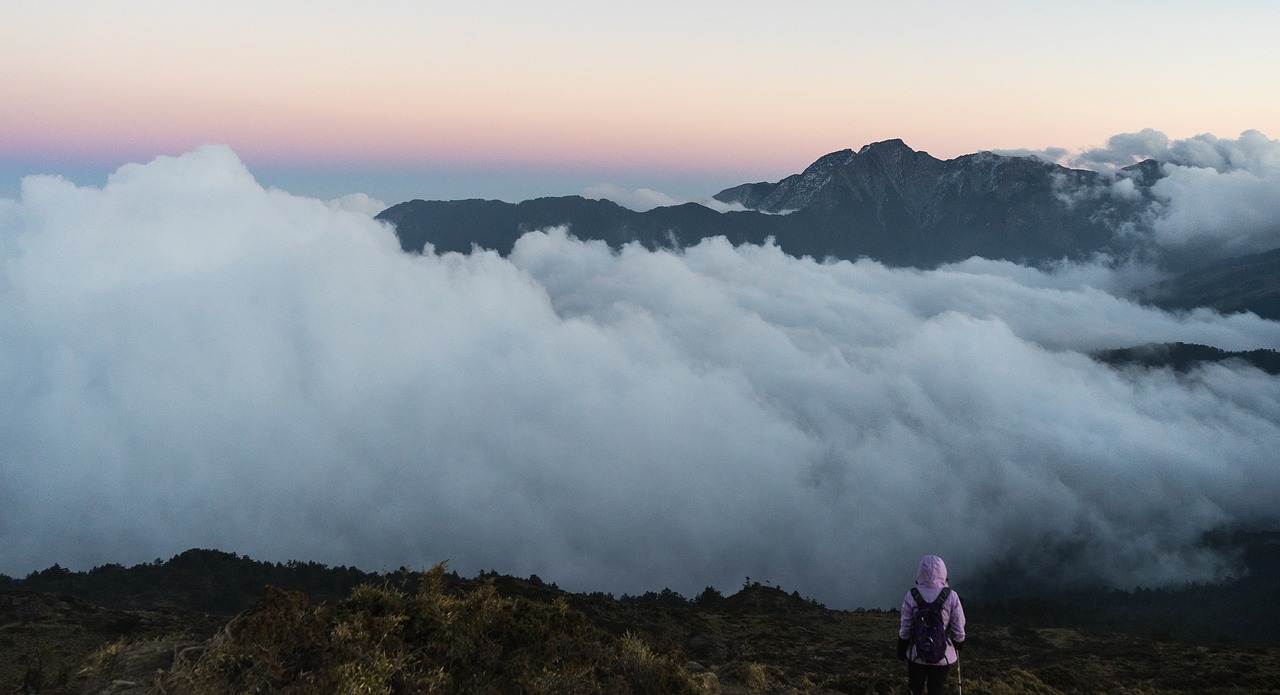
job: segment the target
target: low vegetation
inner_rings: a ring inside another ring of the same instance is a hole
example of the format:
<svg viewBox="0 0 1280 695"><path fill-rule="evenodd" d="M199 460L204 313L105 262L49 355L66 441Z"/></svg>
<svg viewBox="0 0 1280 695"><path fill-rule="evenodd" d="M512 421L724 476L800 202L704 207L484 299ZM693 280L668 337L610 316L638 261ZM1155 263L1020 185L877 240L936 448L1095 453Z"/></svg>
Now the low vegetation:
<svg viewBox="0 0 1280 695"><path fill-rule="evenodd" d="M446 591L443 566L428 572L412 594L389 586L362 585L336 605L313 604L301 593L268 588L255 608L234 619L197 650L187 651L157 683L168 693L567 693L702 693L706 688L671 655L653 652L644 641L632 635L612 636L589 623L583 613L571 609L563 599L548 603L500 595L491 582L462 593Z"/></svg>
<svg viewBox="0 0 1280 695"><path fill-rule="evenodd" d="M596 693L900 693L906 670L893 656L897 614L880 610L839 611L777 587L749 581L728 597L710 587L692 600L668 590L618 598L605 594L570 594L536 577L523 579L489 573L467 580L438 567L424 573L399 572L367 577L337 598L318 598L334 589L316 566L276 565L277 579L306 578L317 592L267 585L234 617L180 608L180 584L136 588L168 606L123 609L97 606L74 597L18 588L0 589L0 693ZM1130 695L1169 693L1280 693L1280 646L1175 639L1161 629L1154 634L1062 624L1065 614L1042 603L1020 611L1017 605L985 606L975 601L970 609L971 633L963 664L964 692L970 695L1018 693L1119 693ZM267 571L258 562L215 551L191 551L167 563L148 564L145 571L160 576L171 562L192 578L194 565L244 565L251 573ZM84 576L62 570L45 576L88 586Z"/></svg>

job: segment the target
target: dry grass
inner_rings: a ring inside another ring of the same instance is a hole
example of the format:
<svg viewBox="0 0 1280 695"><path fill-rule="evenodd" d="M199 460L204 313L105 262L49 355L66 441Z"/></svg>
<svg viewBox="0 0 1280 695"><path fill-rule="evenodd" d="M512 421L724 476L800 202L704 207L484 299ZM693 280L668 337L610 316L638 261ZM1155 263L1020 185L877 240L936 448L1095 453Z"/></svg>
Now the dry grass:
<svg viewBox="0 0 1280 695"><path fill-rule="evenodd" d="M43 655L42 693L513 693L694 693L702 695L757 693L895 693L903 691L905 667L893 657L898 617L894 613L832 611L804 603L768 587L751 587L715 606L663 605L566 594L510 579L447 587L442 567L426 574L420 588L410 592L386 586L363 586L335 604L315 604L299 593L268 589L255 607L218 628L201 615L109 611L30 592L0 607L0 692L15 692L23 676L24 656ZM1120 695L1280 693L1280 648L1232 647L1152 640L1120 634L982 624L975 615L962 665L965 695L1111 693Z"/></svg>
<svg viewBox="0 0 1280 695"><path fill-rule="evenodd" d="M446 591L442 565L428 572L415 594L384 586L362 586L336 606L313 605L302 594L269 589L257 606L231 623L207 643L198 658L176 663L161 684L167 693L459 693L546 693L705 693L702 681L691 676L673 655L657 652L635 636L616 638L590 624L582 613L570 609L563 600L546 603L500 595L490 583L459 594Z"/></svg>

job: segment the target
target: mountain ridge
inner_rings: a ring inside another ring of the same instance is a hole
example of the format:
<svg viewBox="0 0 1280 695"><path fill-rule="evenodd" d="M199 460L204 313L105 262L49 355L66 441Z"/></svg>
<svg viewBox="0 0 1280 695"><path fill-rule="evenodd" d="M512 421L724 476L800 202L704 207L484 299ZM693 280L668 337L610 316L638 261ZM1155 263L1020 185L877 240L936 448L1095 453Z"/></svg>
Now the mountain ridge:
<svg viewBox="0 0 1280 695"><path fill-rule="evenodd" d="M377 217L394 223L405 251L421 252L429 243L439 252L467 252L474 245L507 253L520 234L533 229L566 224L577 238L603 240L614 246L635 241L653 249L672 244L691 245L711 236L724 236L734 243L762 243L770 237L790 255L851 260L867 256L890 265L930 267L975 256L1037 264L1122 249L1127 240L1112 233L1114 219L1132 211L1137 202L1109 195L1102 174L1069 168L1029 157L1012 157L984 152L942 161L897 139L868 144L856 152L848 148L822 156L802 172L773 183L757 182L728 188L712 197L717 201L746 209L722 214L695 203L636 212L606 201L593 201L577 196L539 198L512 204L498 201L410 201L388 208ZM1080 205L1062 192L1086 189L1092 191L1092 205Z"/></svg>
<svg viewBox="0 0 1280 695"><path fill-rule="evenodd" d="M394 225L403 250L419 254L429 245L437 252L469 253L474 246L509 254L518 236L530 231L565 225L576 239L605 241L613 248L636 242L650 249L692 246L706 238L722 236L735 245L774 243L789 256L851 260L868 257L890 266L928 268L977 256L1035 266L1102 257L1123 258L1138 252L1138 236L1129 232L1150 223L1143 214L1155 199L1151 188L1165 176L1162 163L1149 159L1118 170L1114 178L1090 170L1073 169L1032 156L1012 156L983 151L943 160L893 139L824 154L802 171L775 182L746 183L724 189L712 197L716 202L743 208L721 213L694 202L637 212L612 202L575 196L545 197L513 203L491 200L430 201L417 199L391 206L376 217ZM1200 267L1182 268L1180 274L1139 294L1138 299L1170 310L1207 306L1223 312L1252 311L1265 318L1280 318L1280 260L1260 254L1221 261L1215 270ZM1127 179L1131 185L1112 185Z"/></svg>

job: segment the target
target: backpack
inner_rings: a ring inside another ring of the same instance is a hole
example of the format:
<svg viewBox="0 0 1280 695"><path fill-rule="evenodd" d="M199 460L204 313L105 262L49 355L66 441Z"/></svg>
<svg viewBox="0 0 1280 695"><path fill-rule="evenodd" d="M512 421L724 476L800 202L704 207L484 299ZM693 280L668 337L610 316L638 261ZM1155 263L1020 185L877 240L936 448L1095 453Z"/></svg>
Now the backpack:
<svg viewBox="0 0 1280 695"><path fill-rule="evenodd" d="M944 624L942 610L951 592L950 587L944 587L932 604L925 602L918 589L913 587L911 593L916 605L912 620L910 641L915 647L915 653L918 660L928 664L935 664L944 659L947 645L946 625Z"/></svg>

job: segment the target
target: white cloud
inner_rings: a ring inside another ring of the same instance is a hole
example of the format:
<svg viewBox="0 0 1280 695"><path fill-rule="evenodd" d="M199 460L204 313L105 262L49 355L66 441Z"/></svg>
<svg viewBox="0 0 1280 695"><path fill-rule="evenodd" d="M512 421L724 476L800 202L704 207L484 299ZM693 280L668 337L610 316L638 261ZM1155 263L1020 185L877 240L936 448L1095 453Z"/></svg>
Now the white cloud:
<svg viewBox="0 0 1280 695"><path fill-rule="evenodd" d="M389 207L386 203L363 193L356 193L342 196L336 199L327 201L326 204L330 209L362 213L370 217L374 217Z"/></svg>
<svg viewBox="0 0 1280 695"><path fill-rule="evenodd" d="M1094 148L1086 150L1074 157L1069 158L1073 165L1088 168L1096 168L1100 165L1105 168L1128 166L1146 159L1168 160L1169 148L1169 139L1165 134L1148 127L1137 133L1118 134L1109 138L1106 148Z"/></svg>
<svg viewBox="0 0 1280 695"><path fill-rule="evenodd" d="M1122 233L1141 242L1142 251L1151 251L1171 268L1191 269L1219 259L1280 248L1280 140L1273 140L1255 130L1244 131L1237 139L1222 139L1208 133L1181 140L1171 140L1160 131L1146 130L1112 136L1104 148L1095 148L1061 158L1064 165L1115 174L1118 169L1150 158L1161 162L1163 177L1150 188L1151 200L1136 220L1128 223ZM1060 195L1069 202L1094 199L1106 195L1117 201L1138 202L1144 194L1130 177L1116 176L1104 187L1062 191Z"/></svg>
<svg viewBox="0 0 1280 695"><path fill-rule="evenodd" d="M299 558L377 568L451 560L457 570L536 573L570 588L634 593L669 586L690 595L710 583L731 591L744 576L767 579L838 606L891 605L925 551L944 555L959 586L1009 559L1056 582L1095 576L1120 587L1213 577L1227 567L1218 557L1191 549L1204 531L1223 524L1273 522L1280 481L1273 454L1280 437L1280 380L1238 367L1216 366L1188 375L1115 371L1095 364L1078 351L1176 339L1238 349L1280 346L1280 325L1246 315L1173 317L1113 297L1146 270L1111 271L1102 263L1044 271L976 259L928 272L790 258L773 247L733 247L716 239L677 253L578 242L559 230L523 236L508 260L491 253L407 256L388 228L364 216L259 186L229 149L212 147L120 170L99 190L48 177L27 178L21 199L0 204L0 569L13 575L44 567L144 561L195 546L223 548L265 559Z"/></svg>
<svg viewBox="0 0 1280 695"><path fill-rule="evenodd" d="M1148 212L1155 242L1172 253L1202 261L1271 250L1280 247L1280 167L1258 172L1240 168L1230 168L1225 171L1206 167L1167 165L1165 171L1166 175L1151 188L1157 200Z"/></svg>
<svg viewBox="0 0 1280 695"><path fill-rule="evenodd" d="M609 200L623 207L639 212L643 212L659 207L679 205L686 201L680 201L663 193L646 188L632 189L625 189L610 183L601 183L590 187L584 191L583 197L594 199L604 199Z"/></svg>
<svg viewBox="0 0 1280 695"><path fill-rule="evenodd" d="M750 210L746 206L738 202L728 203L712 198L708 198L698 202L711 209L721 213L730 212L742 212Z"/></svg>
<svg viewBox="0 0 1280 695"><path fill-rule="evenodd" d="M1166 161L1179 166L1211 168L1221 173L1229 173L1235 171L1246 171L1260 176L1280 170L1280 140L1271 140L1257 130L1249 130L1242 133L1238 139L1221 139L1209 134L1205 134L1172 143Z"/></svg>
<svg viewBox="0 0 1280 695"><path fill-rule="evenodd" d="M1182 167L1209 168L1222 173L1245 171L1260 175L1280 170L1280 140L1273 140L1257 130L1246 130L1236 139L1221 138L1207 133L1184 139L1171 141L1164 133L1149 128L1136 133L1119 134L1109 138L1106 147L1086 149L1076 154L1063 157L1067 165L1108 171L1150 159Z"/></svg>

